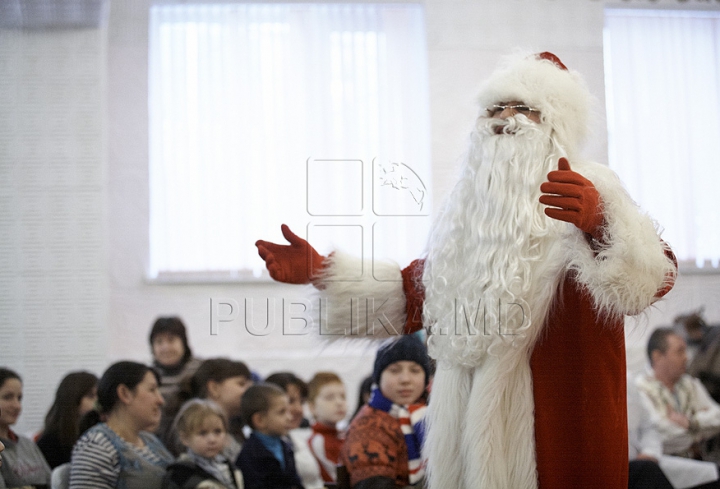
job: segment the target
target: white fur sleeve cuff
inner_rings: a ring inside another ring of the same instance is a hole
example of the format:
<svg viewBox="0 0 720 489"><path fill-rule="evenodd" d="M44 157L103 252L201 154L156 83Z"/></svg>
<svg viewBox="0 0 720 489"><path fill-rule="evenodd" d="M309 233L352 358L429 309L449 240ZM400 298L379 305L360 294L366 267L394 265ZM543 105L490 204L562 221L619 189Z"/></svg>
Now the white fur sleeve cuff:
<svg viewBox="0 0 720 489"><path fill-rule="evenodd" d="M332 340L344 338L382 339L403 334L406 317L406 300L400 267L392 262L375 262L371 266L363 265L363 259L336 251L327 258L327 264L317 285L321 301L320 326L319 333L323 339Z"/></svg>
<svg viewBox="0 0 720 489"><path fill-rule="evenodd" d="M581 170L595 185L601 197L606 225L603 231L603 243L598 243L595 252L591 249L582 233L577 233L572 246L572 257L570 268L577 272L576 280L587 288L599 312L616 316L638 314L653 303L659 290L663 288L669 278L674 278L676 271L675 265L665 252L667 246L661 240L652 219L641 211L625 191L616 175L608 169L597 164L597 168L588 168L586 172Z"/></svg>

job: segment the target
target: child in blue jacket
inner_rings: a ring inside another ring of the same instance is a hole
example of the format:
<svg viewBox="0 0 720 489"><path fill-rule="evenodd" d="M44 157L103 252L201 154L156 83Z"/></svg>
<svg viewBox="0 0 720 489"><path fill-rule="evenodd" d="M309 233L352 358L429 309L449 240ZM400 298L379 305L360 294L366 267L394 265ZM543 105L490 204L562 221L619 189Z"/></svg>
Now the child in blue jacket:
<svg viewBox="0 0 720 489"><path fill-rule="evenodd" d="M245 489L304 489L295 467L293 450L283 438L290 432L292 418L290 413L288 397L284 391L275 385L261 383L251 387L242 395L242 408L243 418L253 431L249 439L245 442L236 462L237 466L243 474Z"/></svg>

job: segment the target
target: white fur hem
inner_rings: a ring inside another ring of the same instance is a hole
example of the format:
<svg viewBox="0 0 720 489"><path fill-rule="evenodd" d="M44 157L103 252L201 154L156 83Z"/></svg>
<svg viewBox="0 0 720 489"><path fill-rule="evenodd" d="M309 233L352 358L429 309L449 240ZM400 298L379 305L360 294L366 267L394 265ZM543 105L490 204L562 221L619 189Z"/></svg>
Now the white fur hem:
<svg viewBox="0 0 720 489"><path fill-rule="evenodd" d="M576 232L570 246L571 259L569 267L577 273L576 280L589 291L598 312L614 316L638 314L654 302L658 292L669 280L673 280L677 273L675 265L665 254L666 246L661 240L654 223L648 215L641 212L625 191L616 175L609 169L599 164L573 164L573 170L577 171L593 182L601 197L606 225L603 231L603 243L597 243L597 255L590 247L582 232Z"/></svg>
<svg viewBox="0 0 720 489"><path fill-rule="evenodd" d="M396 263L375 261L371 267L363 267L363 259L339 252L335 252L328 257L328 263L317 285L321 303L319 335L328 341L344 338L355 338L381 340L403 334L406 317L406 299L403 289L401 270Z"/></svg>
<svg viewBox="0 0 720 489"><path fill-rule="evenodd" d="M439 362L427 416L428 427L424 455L427 459L427 487L467 489L483 488L504 489L537 489L537 471L535 454L532 375L526 350L514 350L502 358L492 357L481 367L475 369Z"/></svg>

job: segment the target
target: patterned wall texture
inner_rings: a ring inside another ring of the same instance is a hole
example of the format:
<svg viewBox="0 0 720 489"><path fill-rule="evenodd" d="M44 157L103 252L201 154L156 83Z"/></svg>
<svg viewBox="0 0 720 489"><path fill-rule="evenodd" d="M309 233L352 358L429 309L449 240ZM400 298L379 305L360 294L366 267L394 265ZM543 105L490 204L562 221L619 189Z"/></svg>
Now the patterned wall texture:
<svg viewBox="0 0 720 489"><path fill-rule="evenodd" d="M37 31L0 30L0 365L15 369L24 379L24 413L15 429L23 434L39 428L61 377L70 370L85 369L99 373L106 363L107 269L105 146L104 140L105 32L97 29Z"/></svg>

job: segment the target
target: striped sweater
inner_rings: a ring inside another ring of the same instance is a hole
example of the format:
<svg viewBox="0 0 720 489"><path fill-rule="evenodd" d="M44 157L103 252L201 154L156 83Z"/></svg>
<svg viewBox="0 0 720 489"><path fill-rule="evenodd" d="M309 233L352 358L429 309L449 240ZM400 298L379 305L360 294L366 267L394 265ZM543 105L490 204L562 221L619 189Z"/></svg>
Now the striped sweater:
<svg viewBox="0 0 720 489"><path fill-rule="evenodd" d="M73 450L70 474L70 489L144 489L159 489L166 468L174 459L154 435L146 432L139 432L144 444L143 448L139 448L127 443L110 429L106 424L102 423L90 429L79 439Z"/></svg>

